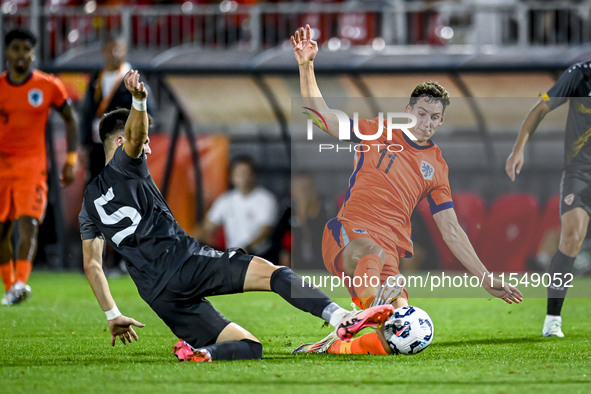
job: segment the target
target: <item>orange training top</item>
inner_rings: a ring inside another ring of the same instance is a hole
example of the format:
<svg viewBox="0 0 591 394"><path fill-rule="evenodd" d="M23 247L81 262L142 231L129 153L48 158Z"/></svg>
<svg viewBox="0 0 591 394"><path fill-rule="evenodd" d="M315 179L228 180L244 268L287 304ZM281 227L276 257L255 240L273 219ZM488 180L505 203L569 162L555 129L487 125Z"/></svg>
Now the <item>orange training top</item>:
<svg viewBox="0 0 591 394"><path fill-rule="evenodd" d="M442 156L439 147L429 140L426 145L422 146L415 143L400 130L392 130L392 140L387 140L387 128L384 123L383 132L377 140L360 140L356 150L354 171L350 178L343 206L338 215L340 221L350 221L358 228L378 237L390 249L396 248L400 255L409 257L414 252L411 237L411 214L419 202L424 198L428 198L432 214L453 207L448 177L448 167ZM365 136L377 134L379 117L371 120L363 119L358 120L359 132Z"/></svg>
<svg viewBox="0 0 591 394"><path fill-rule="evenodd" d="M0 75L0 172L11 169L15 164L25 162L32 166L46 168L45 129L51 106L60 109L64 106L68 97L65 87L59 79L53 75L42 72L35 69L24 82L18 85L13 84L8 78L6 71Z"/></svg>

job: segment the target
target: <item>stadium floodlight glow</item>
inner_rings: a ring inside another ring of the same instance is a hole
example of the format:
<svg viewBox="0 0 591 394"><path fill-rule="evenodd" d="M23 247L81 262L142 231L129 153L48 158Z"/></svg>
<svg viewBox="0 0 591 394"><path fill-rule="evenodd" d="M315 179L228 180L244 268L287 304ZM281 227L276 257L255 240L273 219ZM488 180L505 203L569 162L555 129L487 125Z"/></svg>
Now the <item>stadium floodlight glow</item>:
<svg viewBox="0 0 591 394"><path fill-rule="evenodd" d="M88 1L84 6L84 12L87 14L91 14L95 12L97 8L97 6L96 1L92 0L94 1Z"/></svg>

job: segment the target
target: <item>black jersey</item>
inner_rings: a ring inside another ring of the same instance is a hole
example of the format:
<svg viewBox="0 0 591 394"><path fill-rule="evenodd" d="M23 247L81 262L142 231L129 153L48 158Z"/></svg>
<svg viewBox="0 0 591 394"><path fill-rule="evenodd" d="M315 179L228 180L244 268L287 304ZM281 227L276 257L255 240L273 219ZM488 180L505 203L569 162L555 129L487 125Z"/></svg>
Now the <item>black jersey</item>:
<svg viewBox="0 0 591 394"><path fill-rule="evenodd" d="M123 151L122 147L118 147L113 158L102 171L86 188L79 218L81 236L83 240L92 239L101 236L126 259L128 270L137 287L141 297L149 303L160 293L171 277L192 254L221 257L222 253L201 245L193 238L186 234L174 218L165 200L156 186L148 170L145 154L138 158L132 158Z"/></svg>
<svg viewBox="0 0 591 394"><path fill-rule="evenodd" d="M565 71L554 86L542 97L551 110L570 100L566 126L564 152L564 162L565 169L578 171L591 169L591 61L575 64Z"/></svg>

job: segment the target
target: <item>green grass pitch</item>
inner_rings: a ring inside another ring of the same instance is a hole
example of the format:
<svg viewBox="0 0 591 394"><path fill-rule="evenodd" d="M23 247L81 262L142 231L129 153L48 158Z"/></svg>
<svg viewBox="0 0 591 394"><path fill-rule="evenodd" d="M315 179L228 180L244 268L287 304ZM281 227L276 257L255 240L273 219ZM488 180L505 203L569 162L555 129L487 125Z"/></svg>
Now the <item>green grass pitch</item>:
<svg viewBox="0 0 591 394"><path fill-rule="evenodd" d="M214 362L210 364L179 363L170 349L177 339L139 297L132 281L127 277L110 279L111 289L122 312L146 324L146 328L138 329L140 340L130 345L110 348L106 321L83 274L34 272L30 282L34 296L22 305L0 308L0 393L115 393L254 392L258 393L351 392L480 392L510 393L519 392L591 392L591 300L587 298L568 298L563 313L565 338L541 338L541 327L545 312L545 299L531 298L518 305L508 305L498 299L476 298L451 298L415 299L412 303L428 311L434 322L435 330L434 343L422 353L414 356L291 355L291 350L300 343L321 339L329 330L321 327L321 320L293 308L275 294L253 293L212 298L213 303L228 317L255 334L264 344L263 361ZM576 279L575 285L590 289L591 278ZM341 305L348 305L349 299L339 299Z"/></svg>

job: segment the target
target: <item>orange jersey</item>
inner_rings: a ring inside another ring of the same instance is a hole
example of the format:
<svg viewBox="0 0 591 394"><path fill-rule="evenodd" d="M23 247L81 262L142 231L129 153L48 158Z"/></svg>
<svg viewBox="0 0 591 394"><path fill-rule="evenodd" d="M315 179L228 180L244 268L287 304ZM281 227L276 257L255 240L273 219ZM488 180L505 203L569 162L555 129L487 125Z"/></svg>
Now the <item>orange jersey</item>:
<svg viewBox="0 0 591 394"><path fill-rule="evenodd" d="M416 144L400 130L392 130L392 140L387 140L385 124L383 134L376 140L362 140L355 150L364 151L355 153L355 168L351 176L343 205L338 215L338 220L344 223L348 222L355 227L354 232L361 233L366 232L377 238L378 243L390 250L395 248L402 257L412 255L413 249L411 238L411 214L419 202L424 198L428 198L432 214L453 207L448 177L448 167L441 154L440 148L430 141L424 146ZM359 132L364 135L374 135L378 129L378 118L370 120L359 119Z"/></svg>
<svg viewBox="0 0 591 394"><path fill-rule="evenodd" d="M68 97L65 87L57 77L39 71L35 69L23 84L15 85L8 80L6 72L0 75L0 171L16 169L16 165L46 169L46 164L45 128L51 107L60 108L64 105Z"/></svg>

